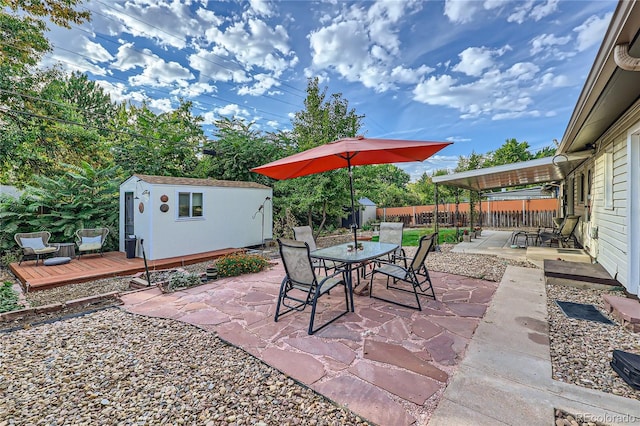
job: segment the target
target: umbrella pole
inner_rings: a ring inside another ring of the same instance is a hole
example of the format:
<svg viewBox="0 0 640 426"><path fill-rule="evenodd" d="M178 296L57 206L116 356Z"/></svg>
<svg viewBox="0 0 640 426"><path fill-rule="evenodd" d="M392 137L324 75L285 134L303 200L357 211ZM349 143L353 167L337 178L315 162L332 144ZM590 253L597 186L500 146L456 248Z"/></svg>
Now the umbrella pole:
<svg viewBox="0 0 640 426"><path fill-rule="evenodd" d="M348 172L350 181L351 205L352 211L352 222L351 226L353 231L354 239L354 247L357 252L358 247L357 234L357 225L355 205L354 197L355 199L353 184L352 168L350 163L350 159L351 158L347 157L348 168Z"/></svg>

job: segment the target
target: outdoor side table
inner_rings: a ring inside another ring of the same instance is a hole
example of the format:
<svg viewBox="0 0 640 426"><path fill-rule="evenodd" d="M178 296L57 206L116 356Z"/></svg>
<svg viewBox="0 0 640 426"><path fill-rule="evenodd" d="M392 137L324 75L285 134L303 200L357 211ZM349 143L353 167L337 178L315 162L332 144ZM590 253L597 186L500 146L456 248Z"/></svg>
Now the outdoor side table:
<svg viewBox="0 0 640 426"><path fill-rule="evenodd" d="M76 257L75 248L75 243L53 243L53 244L58 246L59 248L57 255L61 257L68 257L72 259Z"/></svg>

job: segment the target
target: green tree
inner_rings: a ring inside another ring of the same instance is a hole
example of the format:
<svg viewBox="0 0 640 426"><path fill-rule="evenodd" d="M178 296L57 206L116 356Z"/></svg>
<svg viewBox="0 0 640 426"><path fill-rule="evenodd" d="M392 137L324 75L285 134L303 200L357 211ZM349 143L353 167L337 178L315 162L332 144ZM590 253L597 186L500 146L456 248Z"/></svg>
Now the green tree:
<svg viewBox="0 0 640 426"><path fill-rule="evenodd" d="M213 122L217 129L215 134L216 140L208 141L204 147L209 152L213 151L215 155L205 155L200 162L196 174L217 179L244 181L253 181L267 185L272 185L273 181L266 176L251 172L250 169L283 157L288 143L285 133L275 134L265 134L252 128L253 123L247 123L244 119L232 118L221 118Z"/></svg>
<svg viewBox="0 0 640 426"><path fill-rule="evenodd" d="M327 87L320 91L318 78L308 79L307 94L304 103L305 109L294 114L292 136L297 145L297 150L301 151L345 137L355 137L360 129L363 116L357 115L354 109L350 108L347 100L343 99L341 94L333 94L327 98ZM286 203L282 208L289 209L298 217L304 218L311 227L315 221L319 233L329 219L335 219L344 216L343 206L350 205L349 181L347 171L343 169L303 177L288 181L278 181L275 186L279 194L285 195Z"/></svg>
<svg viewBox="0 0 640 426"><path fill-rule="evenodd" d="M115 163L121 167L126 175L139 173L168 176L191 176L195 175L201 148L207 142L201 125L202 117L192 115L192 102L181 101L179 107L172 111L155 115L144 102L141 106L129 105L120 105L116 113L111 135L112 139L111 146Z"/></svg>
<svg viewBox="0 0 640 426"><path fill-rule="evenodd" d="M106 133L100 126L113 118L114 106L109 97L101 88L81 74L77 73L66 75L56 68L31 73L33 85L25 92L15 92L12 106L0 113L0 119L4 124L0 129L0 181L21 186L32 181L34 175L41 174L52 176L63 172L62 163L79 164L83 161L89 162L96 166L109 166L111 157L104 140Z"/></svg>
<svg viewBox="0 0 640 426"><path fill-rule="evenodd" d="M533 156L529 150L529 144L525 141L519 142L514 138L506 140L502 146L494 151L487 154L488 158L484 167L489 167L515 163L529 160L533 158Z"/></svg>
<svg viewBox="0 0 640 426"><path fill-rule="evenodd" d="M13 235L18 232L31 232L35 230L46 230L52 233L52 241L70 241L78 228L108 227L112 233L106 248L117 248L118 235L119 203L118 195L120 178L116 167L97 170L85 162L79 166L67 165L67 172L62 176L55 178L36 176L34 184L26 187L24 192L18 200L6 197L0 201L0 220L4 224L0 230L0 249L7 250L15 245L12 241Z"/></svg>

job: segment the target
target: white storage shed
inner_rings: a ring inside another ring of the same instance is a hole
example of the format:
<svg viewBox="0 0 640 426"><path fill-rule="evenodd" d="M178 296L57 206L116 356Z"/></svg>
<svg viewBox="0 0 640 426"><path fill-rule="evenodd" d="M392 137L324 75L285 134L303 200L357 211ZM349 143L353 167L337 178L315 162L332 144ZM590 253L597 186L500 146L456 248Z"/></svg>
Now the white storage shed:
<svg viewBox="0 0 640 426"><path fill-rule="evenodd" d="M139 244L142 239L147 259L154 260L207 252L221 249L247 247L261 245L267 239L272 239L272 188L252 182L246 182L145 175L138 174L130 177L120 185L119 250L125 252L125 239L135 235L137 242L135 253L136 257L143 257Z"/></svg>

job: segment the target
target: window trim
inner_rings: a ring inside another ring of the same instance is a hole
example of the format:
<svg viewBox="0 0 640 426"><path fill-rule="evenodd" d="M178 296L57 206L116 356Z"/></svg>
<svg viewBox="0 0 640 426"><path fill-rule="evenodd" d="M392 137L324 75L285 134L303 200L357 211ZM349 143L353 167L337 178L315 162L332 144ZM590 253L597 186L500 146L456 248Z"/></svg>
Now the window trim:
<svg viewBox="0 0 640 426"><path fill-rule="evenodd" d="M610 210L614 210L613 185L613 153L609 151L604 153L604 169L603 173L604 179L604 209Z"/></svg>
<svg viewBox="0 0 640 426"><path fill-rule="evenodd" d="M204 198L205 198L204 192L200 191L180 190L176 190L177 207L176 210L176 220L184 221L195 220L204 220L205 218ZM189 195L189 207L188 205L189 212L189 216L180 216L180 195L187 194ZM193 198L194 194L199 194L201 197L201 202L202 214L199 216L193 216Z"/></svg>

